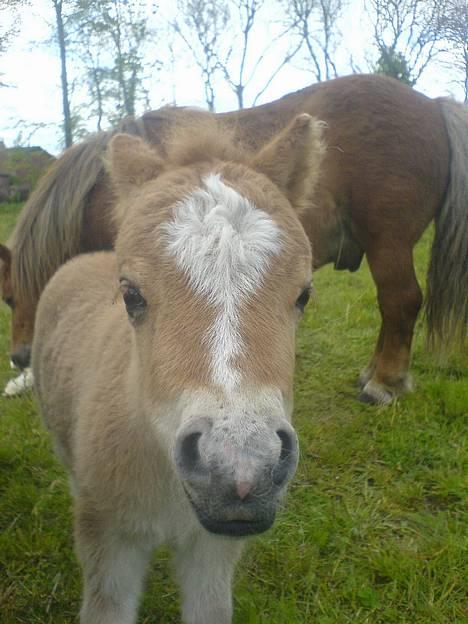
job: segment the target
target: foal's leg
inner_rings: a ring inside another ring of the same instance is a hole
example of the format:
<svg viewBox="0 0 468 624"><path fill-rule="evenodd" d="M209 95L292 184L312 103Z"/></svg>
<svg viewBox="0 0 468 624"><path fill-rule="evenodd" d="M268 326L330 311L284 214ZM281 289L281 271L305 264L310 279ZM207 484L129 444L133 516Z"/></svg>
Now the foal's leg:
<svg viewBox="0 0 468 624"><path fill-rule="evenodd" d="M83 601L80 617L81 624L135 624L137 616L138 600L141 591L145 570L151 553L150 549L124 539L119 535L101 529L99 519L89 516L85 521L83 513L76 521L75 534L75 542L77 554L82 565L84 581Z"/></svg>
<svg viewBox="0 0 468 624"><path fill-rule="evenodd" d="M376 350L370 364L360 375L364 385L361 395L362 400L377 403L387 403L397 396L411 389L411 379L408 372L414 326L422 303L422 294L415 275L411 248L396 249L381 242L367 251L368 262L377 288L379 306L382 318L382 324Z"/></svg>
<svg viewBox="0 0 468 624"><path fill-rule="evenodd" d="M229 539L207 533L200 533L189 543L185 542L179 546L176 553L175 564L176 572L181 586L183 619L184 624L230 624L232 616L232 581L235 565L241 553L244 540Z"/></svg>

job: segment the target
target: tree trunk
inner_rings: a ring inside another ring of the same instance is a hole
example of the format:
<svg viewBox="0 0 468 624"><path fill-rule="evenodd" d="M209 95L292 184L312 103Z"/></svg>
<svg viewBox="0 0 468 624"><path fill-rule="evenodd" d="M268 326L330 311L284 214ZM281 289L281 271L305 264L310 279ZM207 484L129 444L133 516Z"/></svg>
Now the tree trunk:
<svg viewBox="0 0 468 624"><path fill-rule="evenodd" d="M243 84L240 84L236 85L235 90L238 102L238 109L241 109L240 110L244 108L244 88L245 88Z"/></svg>
<svg viewBox="0 0 468 624"><path fill-rule="evenodd" d="M97 103L97 131L102 131L103 106L103 96L101 87L101 83L99 74L99 70L97 67L93 67L92 74L92 78L94 85L96 95Z"/></svg>
<svg viewBox="0 0 468 624"><path fill-rule="evenodd" d="M61 81L62 91L63 113L63 123L65 143L65 147L69 147L73 144L72 133L72 125L70 109L69 94L67 74L65 36L63 23L62 8L63 4L62 0L53 0L56 15L57 33L58 44L60 49L61 67Z"/></svg>

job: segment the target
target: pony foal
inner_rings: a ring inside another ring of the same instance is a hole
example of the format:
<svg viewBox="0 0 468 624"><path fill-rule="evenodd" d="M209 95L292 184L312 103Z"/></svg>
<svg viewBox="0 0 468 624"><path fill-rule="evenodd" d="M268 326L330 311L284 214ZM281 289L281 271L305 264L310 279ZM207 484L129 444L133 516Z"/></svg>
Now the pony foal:
<svg viewBox="0 0 468 624"><path fill-rule="evenodd" d="M185 128L172 138L165 160L140 139L123 134L113 137L108 150L108 167L118 199L115 215L118 231L115 253L104 252L78 257L59 270L45 290L39 304L33 351L33 367L40 406L58 454L69 471L75 502L75 546L85 575L81 624L130 624L136 621L137 603L146 565L154 547L167 542L175 550L175 570L181 586L183 617L185 624L228 624L231 620L231 580L245 537L265 531L272 525L279 502L296 467L298 454L296 433L291 425L295 327L308 298L311 276L311 251L297 213L313 192L322 153L320 124L306 114L300 115L255 155L244 153L211 121Z"/></svg>

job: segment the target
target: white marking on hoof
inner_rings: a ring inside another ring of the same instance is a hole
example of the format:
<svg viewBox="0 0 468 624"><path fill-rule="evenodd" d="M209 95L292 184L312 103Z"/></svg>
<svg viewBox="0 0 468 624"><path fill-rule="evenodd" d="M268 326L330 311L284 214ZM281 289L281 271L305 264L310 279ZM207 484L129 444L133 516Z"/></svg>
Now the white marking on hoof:
<svg viewBox="0 0 468 624"><path fill-rule="evenodd" d="M32 370L30 368L26 368L20 375L13 379L8 382L5 387L3 392L3 396L7 397L11 397L18 396L24 393L33 387L34 381Z"/></svg>
<svg viewBox="0 0 468 624"><path fill-rule="evenodd" d="M374 368L375 367L368 366L365 368L361 370L358 380L358 386L362 388L364 388L371 378L373 374Z"/></svg>
<svg viewBox="0 0 468 624"><path fill-rule="evenodd" d="M370 380L365 385L362 391L359 396L359 399L363 402L367 403L376 404L386 405L390 403L398 397L382 385L374 381Z"/></svg>
<svg viewBox="0 0 468 624"><path fill-rule="evenodd" d="M414 382L412 376L408 372L402 382L402 393L408 393L413 391L414 389Z"/></svg>
<svg viewBox="0 0 468 624"><path fill-rule="evenodd" d="M359 399L363 402L379 404L388 404L395 400L400 396L413 390L413 381L411 375L407 373L396 386L389 386L381 384L371 379L364 384L362 391L359 396Z"/></svg>

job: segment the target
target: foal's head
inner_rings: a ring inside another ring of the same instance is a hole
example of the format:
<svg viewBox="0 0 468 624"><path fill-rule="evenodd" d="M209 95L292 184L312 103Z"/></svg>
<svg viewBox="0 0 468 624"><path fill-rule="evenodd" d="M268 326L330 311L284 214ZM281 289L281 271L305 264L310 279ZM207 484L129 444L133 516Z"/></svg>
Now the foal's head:
<svg viewBox="0 0 468 624"><path fill-rule="evenodd" d="M225 137L225 130L205 122L199 128L186 128L171 140L165 159L138 138L118 134L111 142L108 158L109 168L119 200L116 210L119 230L116 248L120 273L120 287L133 334L133 351L130 369L130 389L169 450L185 491L201 523L211 532L233 535L253 534L267 529L273 521L278 501L296 468L298 453L297 438L291 423L295 328L307 303L311 282L311 250L296 212L310 196L316 180L321 154L320 125L308 115L300 115L257 154L245 154Z"/></svg>

